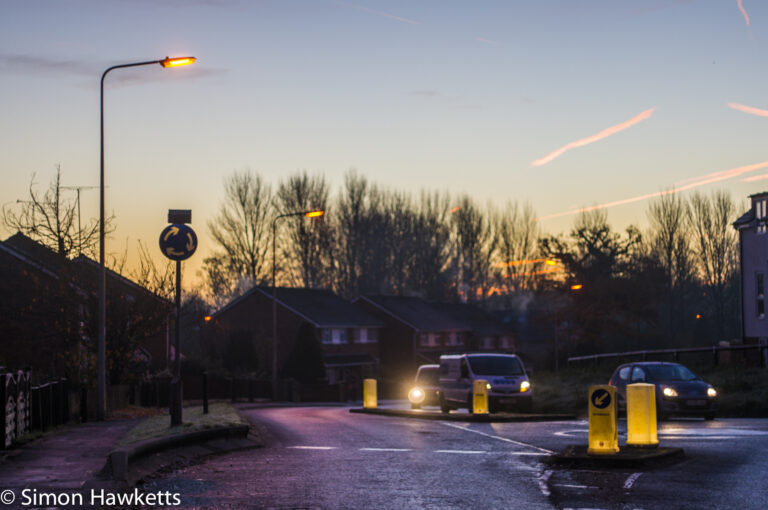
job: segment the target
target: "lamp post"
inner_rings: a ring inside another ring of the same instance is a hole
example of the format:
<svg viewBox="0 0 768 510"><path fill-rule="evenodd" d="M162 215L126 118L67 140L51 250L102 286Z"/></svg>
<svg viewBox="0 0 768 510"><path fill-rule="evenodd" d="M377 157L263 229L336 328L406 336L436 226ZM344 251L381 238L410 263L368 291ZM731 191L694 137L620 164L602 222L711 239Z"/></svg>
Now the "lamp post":
<svg viewBox="0 0 768 510"><path fill-rule="evenodd" d="M116 65L106 69L102 75L100 85L100 210L99 233L99 265L100 269L99 280L98 309L98 352L97 363L98 367L97 396L97 419L103 421L106 417L106 278L105 255L105 218L104 151L104 81L108 73L115 69L125 68L158 64L165 68L182 66L191 64L195 62L195 57L169 58L164 59Z"/></svg>
<svg viewBox="0 0 768 510"><path fill-rule="evenodd" d="M555 307L555 322L554 329L555 351L555 372L559 372L559 349L558 328L559 322L558 315L558 309L559 308ZM578 291L582 289L583 285L579 283L570 285L570 291ZM569 341L570 333L565 341L567 342Z"/></svg>
<svg viewBox="0 0 768 510"><path fill-rule="evenodd" d="M311 210L306 211L287 213L279 215L273 220L272 227L273 241L272 254L272 314L272 386L273 400L277 400L277 384L278 380L277 371L278 366L277 337L277 323L276 268L276 229L278 220L286 217L303 216L309 218L316 218L324 215L325 210Z"/></svg>

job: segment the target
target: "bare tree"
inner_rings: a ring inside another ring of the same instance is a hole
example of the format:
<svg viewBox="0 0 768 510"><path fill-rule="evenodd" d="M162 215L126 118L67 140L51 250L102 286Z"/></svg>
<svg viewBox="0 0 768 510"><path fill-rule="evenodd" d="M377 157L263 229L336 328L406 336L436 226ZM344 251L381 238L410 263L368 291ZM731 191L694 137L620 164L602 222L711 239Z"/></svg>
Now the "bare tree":
<svg viewBox="0 0 768 510"><path fill-rule="evenodd" d="M277 233L284 236L284 241L280 242L282 259L292 284L308 288L329 287L331 283L330 272L331 263L332 231L323 216L309 220L300 215L293 218L288 218L280 224L281 230ZM323 176L310 176L304 171L281 183L276 194L278 213L285 214L320 209L326 210L328 203L328 186Z"/></svg>
<svg viewBox="0 0 768 510"><path fill-rule="evenodd" d="M736 215L735 205L730 195L723 191L715 191L709 198L697 193L690 197L690 222L695 235L696 254L700 273L712 299L718 336L721 340L725 329L727 304L727 290L730 282L735 276L738 264L737 251L738 243L735 232L731 225Z"/></svg>
<svg viewBox="0 0 768 510"><path fill-rule="evenodd" d="M270 223L273 212L273 199L270 186L257 174L250 171L243 171L234 173L225 179L225 198L215 219L208 222L208 228L216 244L216 251L204 263L209 289L213 295L229 295L239 286L237 282L248 281L252 285L267 281L269 277L269 252L271 236Z"/></svg>
<svg viewBox="0 0 768 510"><path fill-rule="evenodd" d="M693 262L690 249L691 235L688 204L675 193L667 193L649 205L647 215L650 225L646 245L650 254L660 265L664 272L668 298L667 308L668 316L668 335L670 341L674 341L678 331L682 328L682 323L685 316L686 293L693 277Z"/></svg>
<svg viewBox="0 0 768 510"><path fill-rule="evenodd" d="M508 297L516 292L533 290L538 274L545 265L537 256L540 228L531 204L527 204L521 207L516 203L510 203L495 219L495 228L498 238L498 250L494 267L499 286Z"/></svg>
<svg viewBox="0 0 768 510"><path fill-rule="evenodd" d="M454 241L456 245L455 264L457 271L457 291L460 298L472 302L483 301L486 295L490 281L491 260L496 249L496 240L489 217L478 208L468 196L464 196L460 200L452 215Z"/></svg>
<svg viewBox="0 0 768 510"><path fill-rule="evenodd" d="M77 213L77 203L62 196L61 167L56 165L56 176L42 196L35 188L34 174L30 183L28 200L17 200L21 207L20 212L16 213L10 208L3 207L3 222L7 228L20 232L30 238L52 249L62 256L67 257L82 253L95 254L99 239L99 223L97 219L88 220L83 227ZM114 231L113 223L114 216L105 218L105 230L107 234Z"/></svg>

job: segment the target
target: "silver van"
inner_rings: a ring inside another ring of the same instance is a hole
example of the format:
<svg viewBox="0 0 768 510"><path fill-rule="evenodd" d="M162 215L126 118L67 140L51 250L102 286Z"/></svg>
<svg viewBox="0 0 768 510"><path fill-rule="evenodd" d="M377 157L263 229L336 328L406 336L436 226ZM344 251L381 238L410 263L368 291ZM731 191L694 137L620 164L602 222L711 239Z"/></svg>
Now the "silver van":
<svg viewBox="0 0 768 510"><path fill-rule="evenodd" d="M489 387L489 409L491 413L507 410L522 412L529 412L531 408L533 389L522 362L516 355L506 354L470 353L455 355L444 355L440 357L439 381L440 395L439 395L441 411L447 413L453 409L466 408L472 413L473 384L475 380L487 380Z"/></svg>

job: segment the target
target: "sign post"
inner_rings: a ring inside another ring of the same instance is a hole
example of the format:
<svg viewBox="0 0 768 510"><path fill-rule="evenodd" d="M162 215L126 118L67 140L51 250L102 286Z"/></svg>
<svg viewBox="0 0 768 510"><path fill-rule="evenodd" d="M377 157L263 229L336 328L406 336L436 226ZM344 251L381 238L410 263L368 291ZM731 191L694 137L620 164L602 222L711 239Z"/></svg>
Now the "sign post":
<svg viewBox="0 0 768 510"><path fill-rule="evenodd" d="M608 385L598 385L589 387L589 408L588 415L589 421L588 444L588 454L615 454L619 452L618 441L616 387Z"/></svg>
<svg viewBox="0 0 768 510"><path fill-rule="evenodd" d="M160 249L167 258L176 261L175 324L174 355L174 373L171 385L170 406L171 426L182 425L182 403L183 397L181 375L180 321L181 309L181 261L186 260L197 250L197 237L193 229L185 224L191 222L191 210L169 210L168 219L169 225L161 232L159 241Z"/></svg>

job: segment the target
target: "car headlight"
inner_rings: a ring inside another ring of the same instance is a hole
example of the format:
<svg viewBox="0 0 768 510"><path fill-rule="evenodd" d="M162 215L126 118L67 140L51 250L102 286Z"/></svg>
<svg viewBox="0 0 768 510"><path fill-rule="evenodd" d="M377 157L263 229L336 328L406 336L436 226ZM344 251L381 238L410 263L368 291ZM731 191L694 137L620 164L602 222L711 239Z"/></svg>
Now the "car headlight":
<svg viewBox="0 0 768 510"><path fill-rule="evenodd" d="M490 383L486 383L486 389L490 391L492 388L491 384Z"/></svg>
<svg viewBox="0 0 768 510"><path fill-rule="evenodd" d="M423 402L425 398L425 394L423 390L417 387L411 389L408 395L409 401L415 404L418 404Z"/></svg>
<svg viewBox="0 0 768 510"><path fill-rule="evenodd" d="M529 390L531 386L530 382L526 380L527 381L522 381L520 385L520 392L525 392Z"/></svg>
<svg viewBox="0 0 768 510"><path fill-rule="evenodd" d="M709 387L707 390L707 395L712 398L717 397L717 392L713 387Z"/></svg>
<svg viewBox="0 0 768 510"><path fill-rule="evenodd" d="M677 391L674 388L670 387L665 387L662 391L663 395L667 397L677 397L678 395Z"/></svg>

